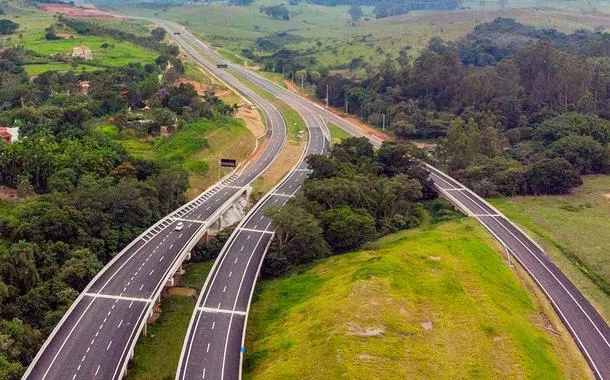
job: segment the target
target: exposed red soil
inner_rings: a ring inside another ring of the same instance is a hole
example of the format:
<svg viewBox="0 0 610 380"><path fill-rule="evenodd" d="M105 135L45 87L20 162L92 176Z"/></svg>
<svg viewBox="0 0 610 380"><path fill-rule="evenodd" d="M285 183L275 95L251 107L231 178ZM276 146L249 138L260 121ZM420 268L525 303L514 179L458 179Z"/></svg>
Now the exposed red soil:
<svg viewBox="0 0 610 380"><path fill-rule="evenodd" d="M117 18L117 16L111 13L99 10L93 7L82 8L63 4L40 4L39 7L46 12L51 13L60 13L72 17L86 17L109 18Z"/></svg>

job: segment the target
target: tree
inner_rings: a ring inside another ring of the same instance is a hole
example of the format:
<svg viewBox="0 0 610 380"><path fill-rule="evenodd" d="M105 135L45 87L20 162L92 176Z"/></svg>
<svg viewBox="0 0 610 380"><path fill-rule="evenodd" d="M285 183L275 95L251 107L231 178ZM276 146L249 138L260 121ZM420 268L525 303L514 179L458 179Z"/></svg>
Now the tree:
<svg viewBox="0 0 610 380"><path fill-rule="evenodd" d="M0 19L0 34L8 35L13 33L19 28L19 24L15 23L10 20L6 19Z"/></svg>
<svg viewBox="0 0 610 380"><path fill-rule="evenodd" d="M264 272L267 275L275 276L289 269L293 266L312 262L317 259L328 256L330 252L327 243L323 240L322 230L317 220L303 208L290 202L282 208L270 207L265 210L265 214L272 220L276 227L276 232L271 251L267 257Z"/></svg>
<svg viewBox="0 0 610 380"><path fill-rule="evenodd" d="M158 42L163 41L166 35L166 32L164 28L161 27L157 27L153 29L152 30L150 34L151 34L151 39L154 41Z"/></svg>
<svg viewBox="0 0 610 380"><path fill-rule="evenodd" d="M391 128L397 138L401 140L405 140L415 133L416 130L414 125L405 120L400 120L393 122Z"/></svg>
<svg viewBox="0 0 610 380"><path fill-rule="evenodd" d="M71 252L68 259L63 265L58 274L58 277L67 284L74 289L81 291L102 268L102 265L96 256L88 249L78 249Z"/></svg>
<svg viewBox="0 0 610 380"><path fill-rule="evenodd" d="M324 179L334 177L337 173L339 169L337 161L334 158L324 155L313 154L315 155L309 155L306 159L309 166L312 171L309 178L316 179Z"/></svg>
<svg viewBox="0 0 610 380"><path fill-rule="evenodd" d="M5 283L15 286L19 290L21 294L25 294L38 282L39 278L34 259L34 253L39 249L37 245L31 243L19 242L11 246L9 250L0 255L0 273Z"/></svg>
<svg viewBox="0 0 610 380"><path fill-rule="evenodd" d="M543 194L563 194L567 193L573 188L581 185L582 181L577 171L572 167L568 161L562 158L543 158L531 166L526 173L526 180L527 192L534 195Z"/></svg>
<svg viewBox="0 0 610 380"><path fill-rule="evenodd" d="M333 249L334 252L343 252L359 248L364 243L372 239L375 234L375 223L373 217L364 211L355 211L346 205L341 207L325 211L322 217L322 221L324 228L324 235L326 240Z"/></svg>
<svg viewBox="0 0 610 380"><path fill-rule="evenodd" d="M553 158L565 158L580 174L599 173L606 173L609 167L608 150L597 141L589 136L568 135L552 143L544 153L546 157Z"/></svg>
<svg viewBox="0 0 610 380"><path fill-rule="evenodd" d="M352 21L352 25L354 25L359 22L359 21L362 17L363 13L359 3L358 4L355 0L350 7L348 11Z"/></svg>
<svg viewBox="0 0 610 380"><path fill-rule="evenodd" d="M355 164L361 164L366 161L371 161L374 157L374 152L372 144L364 137L350 137L343 140L333 148L332 155L334 157L341 161L348 162Z"/></svg>

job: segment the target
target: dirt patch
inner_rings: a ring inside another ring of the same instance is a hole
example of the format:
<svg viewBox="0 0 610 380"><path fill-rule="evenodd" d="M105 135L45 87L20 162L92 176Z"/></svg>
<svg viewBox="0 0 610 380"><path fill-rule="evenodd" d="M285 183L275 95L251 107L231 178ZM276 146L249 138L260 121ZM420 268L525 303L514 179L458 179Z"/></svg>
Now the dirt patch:
<svg viewBox="0 0 610 380"><path fill-rule="evenodd" d="M299 90L293 82L288 80L284 80L284 82L287 88L291 91L297 93L299 93Z"/></svg>
<svg viewBox="0 0 610 380"><path fill-rule="evenodd" d="M18 195L17 194L17 190L4 186L0 186L0 200L14 201L18 201L19 199Z"/></svg>
<svg viewBox="0 0 610 380"><path fill-rule="evenodd" d="M120 18L112 13L101 11L92 6L84 7L76 7L63 4L42 4L38 6L46 12L51 13L60 13L70 17L86 17L109 18Z"/></svg>
<svg viewBox="0 0 610 380"><path fill-rule="evenodd" d="M346 335L354 336L367 337L382 337L385 332L385 327L374 327L362 328L358 323L349 322L345 324L346 331L347 329Z"/></svg>
<svg viewBox="0 0 610 380"><path fill-rule="evenodd" d="M429 256L429 259L433 261L440 261L441 259L441 257L439 256Z"/></svg>
<svg viewBox="0 0 610 380"><path fill-rule="evenodd" d="M606 194L604 194L604 197L608 200L610 200L610 193Z"/></svg>
<svg viewBox="0 0 610 380"><path fill-rule="evenodd" d="M237 117L241 118L245 122L246 126L255 137L258 138L262 137L265 134L266 130L261 117L259 113L250 105L246 103L240 103L238 106Z"/></svg>
<svg viewBox="0 0 610 380"><path fill-rule="evenodd" d="M433 325L434 324L430 321L425 321L427 322L422 322L421 325L424 330L428 330L432 329Z"/></svg>
<svg viewBox="0 0 610 380"><path fill-rule="evenodd" d="M154 323L158 320L160 316L162 311L161 309L160 302L159 304L158 302L154 304L153 309L153 314L148 318L147 323L150 324Z"/></svg>
<svg viewBox="0 0 610 380"><path fill-rule="evenodd" d="M190 80L183 78L181 78L177 80L178 85L179 84L190 84L194 87L196 91L199 96L204 96L205 92L210 90L210 87L200 82L194 80ZM215 92L217 91L214 91L216 96L220 96Z"/></svg>

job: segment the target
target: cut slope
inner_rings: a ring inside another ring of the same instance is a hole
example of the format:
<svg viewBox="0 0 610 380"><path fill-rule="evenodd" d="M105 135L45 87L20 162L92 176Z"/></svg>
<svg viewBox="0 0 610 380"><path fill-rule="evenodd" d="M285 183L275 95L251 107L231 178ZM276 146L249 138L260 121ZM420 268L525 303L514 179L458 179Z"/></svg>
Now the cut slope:
<svg viewBox="0 0 610 380"><path fill-rule="evenodd" d="M342 377L353 379L440 378L585 378L591 376L586 364L567 332L535 287L524 275L519 277L489 245L498 246L474 219L440 224L430 229L419 229L389 236L381 240L377 249L332 257L305 271L288 278L262 282L251 309L246 346L245 378L268 379L299 378L333 379Z"/></svg>

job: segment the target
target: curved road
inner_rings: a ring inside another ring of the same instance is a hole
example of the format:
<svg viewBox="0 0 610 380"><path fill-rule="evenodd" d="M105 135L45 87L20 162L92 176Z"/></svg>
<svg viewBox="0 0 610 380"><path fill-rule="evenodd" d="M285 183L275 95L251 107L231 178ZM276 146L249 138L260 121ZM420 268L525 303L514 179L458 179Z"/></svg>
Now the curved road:
<svg viewBox="0 0 610 380"><path fill-rule="evenodd" d="M325 123L306 106L292 104L306 122L309 136L307 146L297 164L285 178L261 199L238 226L224 246L206 280L190 322L184 343L177 374L177 379L236 379L240 377L243 357L243 349L248 311L255 285L264 257L273 237L274 229L264 212L267 207L284 205L300 188L309 172L304 159L311 154L321 154L327 151L329 146L329 138ZM214 65L198 54L199 47L193 46L188 33L176 35L168 25L162 25L174 35L174 39L197 60L208 68Z"/></svg>
<svg viewBox="0 0 610 380"><path fill-rule="evenodd" d="M186 336L177 375L177 379L238 379L240 375L246 324L249 307L259 271L275 230L264 213L266 208L272 206L282 206L297 192L309 173L303 158L310 154L323 153L328 149L328 141L323 131L326 127L321 120L310 115L303 116L311 116L308 123L309 141L301 160L287 176L257 204L239 225L225 245L207 279L190 323Z"/></svg>
<svg viewBox="0 0 610 380"><path fill-rule="evenodd" d="M498 239L526 270L547 297L569 331L588 362L595 376L601 379L610 379L610 330L607 323L587 300L535 242L501 213L487 202L462 184L434 167L427 165L431 179L439 192L440 192L465 213L475 218ZM179 31L180 35L174 37L205 53L207 59L226 64L246 79L259 86L303 113L307 109L311 118L318 118L337 125L352 135L366 137L378 148L382 142L378 137L366 134L353 124L305 98L286 89L239 65L229 63L182 27L173 23L163 22L169 31ZM183 372L178 372L178 378L184 378Z"/></svg>
<svg viewBox="0 0 610 380"><path fill-rule="evenodd" d="M24 375L24 379L118 379L124 374L136 341L164 286L178 268L190 250L212 222L244 192L247 186L267 168L282 149L286 138L286 126L281 115L272 104L246 87L234 82L237 88L263 110L267 124L266 144L264 152L249 166L228 176L195 199L164 218L142 234L122 251L97 275L80 295L49 336ZM180 221L184 222L184 230L174 231L175 225ZM223 73L211 66L211 71L222 78Z"/></svg>

